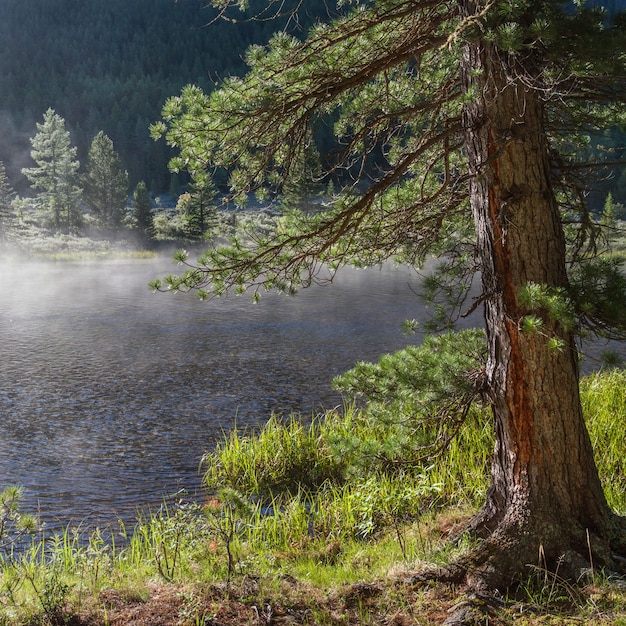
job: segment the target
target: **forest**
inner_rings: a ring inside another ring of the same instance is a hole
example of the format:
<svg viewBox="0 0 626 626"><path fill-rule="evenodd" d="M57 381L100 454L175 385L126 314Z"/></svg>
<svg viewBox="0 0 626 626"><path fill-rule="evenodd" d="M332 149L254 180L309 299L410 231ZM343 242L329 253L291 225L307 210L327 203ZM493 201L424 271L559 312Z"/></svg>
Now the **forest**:
<svg viewBox="0 0 626 626"><path fill-rule="evenodd" d="M168 170L167 164L172 154L163 141L154 142L149 136L149 126L159 119L164 102L188 84L194 84L209 92L222 78L245 73L244 53L251 44L264 44L273 32L284 29L301 37L315 21L326 21L337 9L335 3L318 0L309 0L300 7L297 18L287 16L298 0L279 3L283 15L275 19L262 0L252 2L246 18L237 13L237 21L215 20L216 11L201 0L112 0L108 2L67 0L51 3L44 0L0 0L0 162L4 163L10 183L19 194L29 194L29 184L21 170L32 165L29 139L33 137L44 113L51 108L65 120L80 163L86 162L91 141L101 130L111 139L129 176L129 194L141 180L153 194L177 192L182 181ZM608 173L598 190L596 203L600 206L609 191L616 202L626 204L626 174L623 165ZM595 143L612 152L613 160L624 161L626 135L619 129L611 128ZM602 4L611 13L626 7L626 0L595 1L588 4ZM261 12L263 19L249 19Z"/></svg>
<svg viewBox="0 0 626 626"><path fill-rule="evenodd" d="M152 292L195 292L203 300L247 293L253 301L332 282L341 267L372 268L391 262L428 271L421 294L433 308L435 326L407 319L406 331L419 333L417 344L371 363L361 362L332 381L346 402L309 420L273 418L258 429L230 431L203 457L203 502L177 501L144 518L115 545L96 530L85 541L66 535L36 542L24 558L12 549L38 536L37 519L21 514L19 486L0 491L0 600L0 624L302 624L443 624L452 625L626 624L626 490L623 480L625 383L618 357L601 359L605 370L581 379L581 353L588 341L626 340L624 247L615 245L624 225L624 128L626 124L626 13L622 3L600 8L552 0L338 0L338 16L299 35L314 13L270 23L253 7L260 30L280 31L246 53L247 70L200 60L206 79L174 80L150 65L174 21L133 49L134 85L116 75L134 97L147 76L166 86L165 104L145 118L157 143L141 152L143 120L134 109L122 138L104 120L71 108L84 100L60 86L80 77L86 87L92 66L78 59L82 72L54 81L57 99L43 98L30 113L36 127L11 119L12 128L29 139L29 160L0 169L0 208L8 220L39 212L49 233L80 234L86 215L97 234L129 226L125 189L133 189L133 225L147 241L153 238L155 194L181 185L164 167L171 149L170 171L188 173L176 205L187 217L187 235L206 240L216 196L227 188L236 200L273 198L281 209L275 226L219 239L195 260L196 250L176 252L177 272L150 282ZM89 5L76 2L48 17L56 37ZM246 30L252 22L228 20L244 0L210 0L228 18L218 26ZM315 211L301 206L307 179L327 186ZM451 324L482 312L483 328L451 331ZM207 381L191 348L189 381L205 388ZM151 30L120 8L134 34ZM318 134L332 125L337 151ZM73 65L60 51L53 69ZM98 56L107 77L116 63ZM271 7L290 8L280 0L264 0ZM254 42L251 30L240 43Z"/></svg>
<svg viewBox="0 0 626 626"><path fill-rule="evenodd" d="M274 31L284 28L296 34L319 18L327 17L329 9L323 0L308 1L296 19L288 19L288 9L297 4L292 0L283 4L283 17L268 19L276 13L265 12L264 19L248 19L252 15L263 13L263 2L257 1L251 4L248 18L239 16L237 23L215 18L217 13L201 0L112 0L108 2L67 0L51 3L46 0L0 0L0 161L4 163L12 186L20 195L28 189L28 182L20 170L31 165L29 140L36 132L35 125L50 107L65 120L80 161L85 161L91 141L101 131L111 138L124 166L128 171L131 191L140 180L156 193L168 192L172 180L166 164L171 155L163 142L154 142L149 135L149 125L159 119L161 109L166 99L178 93L185 84L193 83L208 91L221 78L245 72L243 55L249 44L265 42Z"/></svg>

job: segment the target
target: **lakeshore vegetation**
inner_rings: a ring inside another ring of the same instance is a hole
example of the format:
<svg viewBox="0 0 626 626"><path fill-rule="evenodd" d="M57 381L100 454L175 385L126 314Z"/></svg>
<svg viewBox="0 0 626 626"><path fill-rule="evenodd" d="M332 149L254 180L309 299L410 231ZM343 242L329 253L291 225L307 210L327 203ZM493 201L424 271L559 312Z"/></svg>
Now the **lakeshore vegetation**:
<svg viewBox="0 0 626 626"><path fill-rule="evenodd" d="M474 274L481 273L482 291L474 304L485 307L486 331L432 336L422 346L358 366L335 381L347 396L345 409L307 420L273 418L259 434L233 432L204 460L207 501L190 504L182 494L165 502L163 508L110 536L74 529L50 538L20 508L20 487L7 487L0 498L1 615L6 624L441 623L448 609L454 623L626 622L623 580L626 564L623 449L624 372L612 369L579 381L576 338L585 334L625 338L626 318L621 306L626 286L614 232L623 207L612 199L621 185L611 186L601 217L582 171L615 166L600 138L624 124L624 19L580 2L572 9L547 0L507 2L373 0L346 2L329 23L317 23L304 39L280 32L266 45L248 49L246 76L228 75L213 92L189 84L163 107L163 120L151 128L173 149L171 190L186 182L175 208L155 214L149 183L137 180L127 212L129 177L111 139L103 131L94 136L83 171L63 117L49 107L31 140L33 166L20 168L34 194L19 198L0 168L0 234L8 243L23 242L35 231L66 239L90 233L102 238L130 233L142 246L158 238L206 242L234 225L214 205L222 187L241 205L252 193L281 207L267 228L234 228L229 245L214 246L196 262L178 252L184 273L152 282L154 290L197 291L202 298L251 289L255 300L265 288L291 292L316 280L322 267L335 271L343 264L372 265L392 257L418 266L432 254L443 260L432 280L433 293L459 305ZM326 201L314 210L303 207L304 198L323 193ZM248 3L214 0L209 4L223 12ZM334 132L333 149L319 153L319 143Z"/></svg>
<svg viewBox="0 0 626 626"><path fill-rule="evenodd" d="M490 484L483 507L467 522L466 529L479 543L445 567L424 567L419 576L428 580L467 585L478 595L495 597L515 586L540 551L548 569L576 581L592 561L611 571L626 571L626 518L610 508L600 480L581 407L576 337L587 334L626 339L626 316L619 305L626 296L626 285L619 258L602 255L607 231L597 220L588 197L599 166L612 162L584 149L608 126L622 124L626 115L624 82L626 26L623 16L582 2L572 5L550 0L522 0L517 2L401 0L357 0L333 20L313 27L303 41L280 31L264 46L251 46L246 57L249 70L243 78L228 77L211 94L189 85L164 105L163 120L152 128L178 152L170 167L187 171L192 178L225 169L234 197L272 197L301 176L321 121L331 119L339 148L331 162L321 161L323 175L353 175L317 213L292 210L275 234L212 249L194 262L180 253L181 272L153 282L155 290L196 290L203 299L233 290L259 298L266 288L289 292L327 277L344 264L373 265L389 258L419 266L431 255L440 259L433 283L457 311L475 275L480 274L480 294L469 307L484 310L487 351L484 365L456 379L447 402L434 393L435 441L418 442L429 428L414 426L418 450L434 451L453 440L476 397L492 408L495 441ZM480 622L480 607L463 605L451 620ZM223 8L246 3L213 0L212 4Z"/></svg>
<svg viewBox="0 0 626 626"><path fill-rule="evenodd" d="M389 449L388 430L379 427L380 405L358 407L348 403L343 411L330 411L306 424L299 416L271 419L259 433L230 432L204 462L207 497L203 503L190 503L180 494L164 501L162 509L140 518L134 528L121 527L108 536L104 529L85 532L73 527L58 536L48 536L33 518L20 514L19 489L7 488L0 498L0 623L14 626L37 624L62 625L167 624L185 626L217 624L439 624L449 615L448 610L467 599L461 586L428 584L414 575L423 563L447 564L475 542L467 533L448 540L480 505L488 485L493 436L489 412L476 406L453 442L435 461L419 463L412 448L390 459L382 451ZM591 564L583 585L578 586L548 569L538 552L521 584L485 612L483 624L626 624L626 590L621 579ZM613 509L626 513L625 450L626 371L608 370L585 377L581 384L582 403L603 486ZM364 450L370 449L373 469L363 472ZM403 420L395 420L396 437L402 438Z"/></svg>

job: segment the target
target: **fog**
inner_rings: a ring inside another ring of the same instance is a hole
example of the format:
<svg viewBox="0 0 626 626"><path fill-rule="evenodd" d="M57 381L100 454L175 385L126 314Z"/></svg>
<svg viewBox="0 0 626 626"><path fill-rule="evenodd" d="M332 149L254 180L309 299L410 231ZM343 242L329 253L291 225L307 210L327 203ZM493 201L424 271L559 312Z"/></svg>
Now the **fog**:
<svg viewBox="0 0 626 626"><path fill-rule="evenodd" d="M418 316L423 308L415 294L420 280L408 268L342 272L333 285L302 290L295 298L268 293L256 306L248 298L234 296L203 303L190 294L152 294L147 288L148 280L176 269L167 258L150 261L86 264L6 263L0 266L0 337L4 352L0 367L0 484L24 484L27 506L53 526L84 519L91 524L132 517L137 507L158 506L164 496L183 488L193 493L200 489L199 461L226 429L262 424L272 413L300 412L307 418L316 410L341 403L341 399L330 387L331 379L361 359L372 360L413 340L401 332L402 321Z"/></svg>

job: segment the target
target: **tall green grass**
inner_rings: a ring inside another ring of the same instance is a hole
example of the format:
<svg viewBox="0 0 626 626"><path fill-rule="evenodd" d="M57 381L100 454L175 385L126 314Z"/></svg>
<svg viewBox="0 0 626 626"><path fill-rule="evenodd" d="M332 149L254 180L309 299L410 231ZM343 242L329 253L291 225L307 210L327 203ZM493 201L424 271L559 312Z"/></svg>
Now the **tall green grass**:
<svg viewBox="0 0 626 626"><path fill-rule="evenodd" d="M418 462L411 458L377 457L373 439L384 435L384 429L367 418L367 408L346 407L341 411L331 411L306 424L295 416L285 420L274 417L257 433L232 432L205 458L207 502L194 504L174 501L153 514L139 519L134 529L120 526L117 542L106 540L98 530L87 535L70 528L54 538L34 531L26 550L5 552L0 560L0 624L66 623L75 611L101 609L100 594L113 588L124 598L144 599L155 580L184 586L221 581L228 586L237 576L251 575L269 587L279 585L283 575L304 579L323 588L383 576L396 564L420 561L443 562L453 548L442 542L437 517L471 513L482 503L488 483L493 440L489 411L477 408L470 413L458 435L440 458ZM601 477L609 502L621 515L626 513L626 372L618 370L590 375L581 382L582 402Z"/></svg>
<svg viewBox="0 0 626 626"><path fill-rule="evenodd" d="M204 461L207 469L206 484L210 490L226 485L260 500L267 509L281 514L267 517L261 524L266 529L271 526L276 545L293 541L280 527L284 518L287 527L311 534L343 540L369 536L384 527L394 523L394 516L385 512L391 509L397 518L417 517L425 512L453 505L469 509L480 506L489 482L489 472L494 443L491 417L487 409L474 408L456 437L441 456L417 464L410 458L398 458L395 464L381 463L375 452L368 458L369 441L381 434L380 427L367 418L366 410L348 406L342 412L332 411L306 425L293 416L285 422L274 416L261 431L255 434L231 433ZM626 513L626 372L621 369L590 375L581 381L581 398L585 417L595 452L598 468L610 505L621 514Z"/></svg>
<svg viewBox="0 0 626 626"><path fill-rule="evenodd" d="M626 371L615 369L589 375L581 381L581 402L595 454L596 462L609 505L621 515L626 515Z"/></svg>
<svg viewBox="0 0 626 626"><path fill-rule="evenodd" d="M315 419L307 425L295 415L284 421L273 415L260 432L247 434L234 430L217 446L215 451L205 456L202 463L206 466L205 483L209 490L227 486L247 494L268 498L281 495L295 495L302 489L311 490L340 475L345 469L346 459L337 456L328 443L332 433L343 433L351 427L351 410L343 416L337 415L338 420L324 419Z"/></svg>

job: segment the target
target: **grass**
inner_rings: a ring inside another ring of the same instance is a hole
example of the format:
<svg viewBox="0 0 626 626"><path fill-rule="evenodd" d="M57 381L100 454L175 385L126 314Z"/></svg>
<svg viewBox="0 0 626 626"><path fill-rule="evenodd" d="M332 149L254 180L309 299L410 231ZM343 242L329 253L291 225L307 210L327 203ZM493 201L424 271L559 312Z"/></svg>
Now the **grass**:
<svg viewBox="0 0 626 626"><path fill-rule="evenodd" d="M138 249L130 243L123 241L113 242L106 240L74 235L58 234L53 235L34 229L24 230L21 234L2 248L0 257L6 260L27 258L55 262L67 262L100 261L112 259L137 259L152 258L157 254L153 251Z"/></svg>
<svg viewBox="0 0 626 626"><path fill-rule="evenodd" d="M52 538L30 531L26 545L17 505L19 491L8 492L0 576L0 625L113 624L169 624L182 626L204 624L437 624L448 617L447 609L459 601L459 591L445 586L419 587L409 584L410 572L423 563L445 563L469 544L450 545L445 539L450 528L476 510L484 497L493 442L488 417L479 410L472 414L445 456L435 463L383 465L360 455L371 447L371 424L365 411L348 405L342 412L329 413L306 424L294 418L283 420L275 417L258 433L231 432L206 460L207 502L194 504L175 499L166 503L160 511L139 520L133 529L121 527L110 541L98 530L87 533L71 528ZM576 587L541 569L539 562L518 594L490 618L490 624L626 624L626 587L598 573L587 587ZM581 384L582 401L603 484L612 507L626 513L625 460L626 371L616 370L590 375ZM22 549L13 548L8 537L19 530Z"/></svg>
<svg viewBox="0 0 626 626"><path fill-rule="evenodd" d="M614 369L604 372L593 374L583 379L581 383L581 399L599 470L608 502L620 515L626 515L626 370Z"/></svg>

